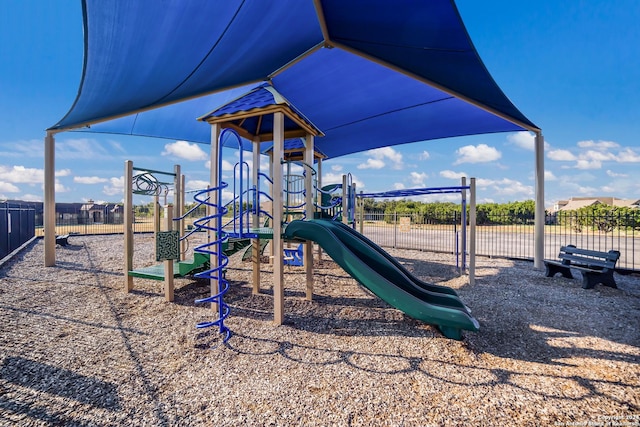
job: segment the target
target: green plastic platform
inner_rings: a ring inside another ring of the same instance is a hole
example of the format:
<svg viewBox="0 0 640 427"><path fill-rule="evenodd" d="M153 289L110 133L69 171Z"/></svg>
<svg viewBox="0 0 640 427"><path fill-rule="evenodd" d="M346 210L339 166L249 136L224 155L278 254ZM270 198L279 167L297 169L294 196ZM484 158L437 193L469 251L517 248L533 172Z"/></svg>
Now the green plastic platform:
<svg viewBox="0 0 640 427"><path fill-rule="evenodd" d="M174 261L174 278L184 277L190 274L207 268L209 264L209 255L196 252L192 260L179 261L179 262ZM128 272L129 276L161 281L165 279L164 274L164 263L143 268L132 270Z"/></svg>

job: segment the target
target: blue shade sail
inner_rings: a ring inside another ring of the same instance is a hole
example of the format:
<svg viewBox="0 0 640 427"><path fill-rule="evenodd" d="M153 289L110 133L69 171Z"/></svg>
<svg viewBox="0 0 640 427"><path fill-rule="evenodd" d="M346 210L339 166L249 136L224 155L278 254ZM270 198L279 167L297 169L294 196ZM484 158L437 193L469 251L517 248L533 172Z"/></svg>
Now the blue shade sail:
<svg viewBox="0 0 640 427"><path fill-rule="evenodd" d="M294 0L156 1L84 0L85 62L78 95L68 114L49 130L78 130L178 139L209 144L210 126L195 119L217 110L267 82L286 99L290 106L326 136L315 139L318 149L330 158L379 147L465 135L538 129L508 99L489 74L475 50L453 1L377 0Z"/></svg>

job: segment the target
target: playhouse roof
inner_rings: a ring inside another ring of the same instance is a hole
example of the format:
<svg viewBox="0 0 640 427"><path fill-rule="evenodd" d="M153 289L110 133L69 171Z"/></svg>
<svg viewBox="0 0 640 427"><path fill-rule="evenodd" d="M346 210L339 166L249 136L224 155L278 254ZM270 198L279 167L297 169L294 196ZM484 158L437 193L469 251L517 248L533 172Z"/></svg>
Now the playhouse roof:
<svg viewBox="0 0 640 427"><path fill-rule="evenodd" d="M325 136L316 140L317 146L329 157L403 143L474 134L537 129L505 96L484 66L470 40L453 0L414 1L410 0L282 0L275 2L247 0L196 2L168 1L158 8L155 0L124 2L109 0L83 0L85 51L82 79L76 100L67 115L49 130L81 129L88 131L150 136L210 143L209 125L194 120L267 81L298 110L308 123L313 123Z"/></svg>
<svg viewBox="0 0 640 427"><path fill-rule="evenodd" d="M243 137L253 141L273 141L273 112L280 112L284 113L284 134L286 138L305 137L308 133L315 136L323 134L290 103L269 84L263 84L240 97L197 119L211 124L216 123L222 123L226 127L234 129Z"/></svg>

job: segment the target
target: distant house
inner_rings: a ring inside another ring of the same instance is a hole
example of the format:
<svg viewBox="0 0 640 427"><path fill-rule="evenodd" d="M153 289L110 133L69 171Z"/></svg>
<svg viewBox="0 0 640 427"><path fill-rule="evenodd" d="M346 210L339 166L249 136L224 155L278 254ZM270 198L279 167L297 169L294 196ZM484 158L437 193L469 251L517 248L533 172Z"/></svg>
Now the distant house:
<svg viewBox="0 0 640 427"><path fill-rule="evenodd" d="M85 224L104 223L117 224L123 222L123 209L122 205L111 203L96 204L92 199L85 203L56 203L55 207L56 213L56 223L70 225ZM17 200L9 200L1 202L7 204L35 209L35 222L38 226L43 224L43 202L29 202Z"/></svg>
<svg viewBox="0 0 640 427"><path fill-rule="evenodd" d="M98 223L105 224L110 223L114 224L123 222L122 208L121 205L105 203L96 204L93 200L89 199L86 203L81 206L79 210L79 214L78 223L83 224L94 224Z"/></svg>
<svg viewBox="0 0 640 427"><path fill-rule="evenodd" d="M620 207L627 207L635 209L640 209L640 199L620 199L613 197L573 197L569 200L561 200L556 202L551 210L549 210L546 219L546 224L557 224L557 213L563 211L571 211L590 206L601 204Z"/></svg>
<svg viewBox="0 0 640 427"><path fill-rule="evenodd" d="M573 197L569 200L563 200L555 203L552 212L575 210L585 207L602 204L621 207L640 208L640 199L620 199L613 197Z"/></svg>

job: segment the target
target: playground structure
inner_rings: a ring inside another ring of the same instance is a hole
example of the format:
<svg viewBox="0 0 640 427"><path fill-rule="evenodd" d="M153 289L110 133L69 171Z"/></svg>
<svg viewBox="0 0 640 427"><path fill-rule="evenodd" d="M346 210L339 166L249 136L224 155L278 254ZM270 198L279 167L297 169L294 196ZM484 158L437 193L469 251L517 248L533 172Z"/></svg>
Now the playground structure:
<svg viewBox="0 0 640 427"><path fill-rule="evenodd" d="M466 191L471 190L471 245L470 282L474 282L475 183L454 187L357 194L351 174L343 175L342 183L323 186L320 178L323 154L314 150L313 139L319 132L287 103L274 95L274 102L250 111L235 111L234 102L199 119L211 123L212 130L211 186L195 193L196 206L184 215L184 179L177 164L173 173L137 168L129 161L125 163L125 183L127 190L125 200L125 287L128 293L133 289L133 276L164 281L165 300L173 302L174 278L190 274L210 282L210 295L195 302L209 303L217 318L196 324L199 329L217 327L225 342L232 335L224 321L230 314L230 308L223 298L231 286L225 276L229 252L245 248L251 254L253 294L261 291L260 272L261 255L267 241L271 242L270 261L273 267L274 323L281 324L284 320L283 265L302 266L306 272L305 298L313 299L313 242L317 243L319 257L322 249L347 272L376 295L414 318L437 325L446 337L460 339L462 330L477 331L479 325L453 289L425 283L416 278L380 247L356 231L355 214L358 200L368 197L395 197L439 193L461 193L463 206L462 267L466 266ZM133 253L132 198L133 193L154 196L156 259L163 264L134 270L132 266ZM222 147L238 149L239 161L234 165L232 199L225 203L222 198L223 190L230 187L222 178ZM207 231L207 242L194 248L194 260L184 261L186 238L197 231ZM194 221L193 228L184 235L183 218L199 206L206 206L206 215ZM252 135L237 123L246 124L257 113L259 125L271 118L274 129L267 132L258 125ZM160 232L159 197L165 191L164 226ZM252 169L244 158L246 146L243 138L252 142ZM269 156L269 175L260 171L260 157L263 153ZM166 195L172 183L174 206L166 204ZM171 176L174 183L160 182L154 174ZM258 89L273 95L274 89L264 86ZM284 248L285 243L295 243L296 248ZM283 129L277 132L278 122Z"/></svg>
<svg viewBox="0 0 640 427"><path fill-rule="evenodd" d="M175 209L175 214L180 217L184 203L184 195L182 190L184 181L179 165L174 165L174 172L167 172L135 167L132 161L126 161L124 174L125 178L124 216L125 280L125 292L133 291L134 277L139 277L164 281L164 294L167 301L174 301L174 277L187 273L189 262L182 265L174 265L174 262L183 261L182 253L179 249L180 230L182 230L182 221L178 221L178 227L174 234L173 229L173 221L174 207L166 203L170 185L172 186ZM164 261L161 265L134 270L133 265L133 255L134 251L133 238L133 194L152 196L154 200L154 233L156 244L157 261ZM164 205L164 231L160 231L160 196L163 191L165 196ZM164 182L157 179L156 175L169 176L173 178L173 182ZM197 261L204 263L204 258ZM139 173L134 175L134 171Z"/></svg>
<svg viewBox="0 0 640 427"><path fill-rule="evenodd" d="M344 175L342 185L322 186L320 175L322 155L314 151L314 137L322 134L269 85L262 85L245 95L199 118L211 124L211 186L196 195L195 200L208 206L207 216L195 221L194 226L209 230L209 241L193 250L210 256L211 264L209 269L196 275L211 280L211 295L196 302L209 303L218 316L215 320L199 323L196 328L217 327L226 342L231 333L224 323L231 310L223 299L230 285L222 273L229 262L223 251L223 243L230 238L248 238L252 240L253 293L260 293L260 270L259 243L261 239L270 239L272 243L274 322L277 326L284 321L283 257L285 239L302 243L302 256L298 258L306 271L305 296L310 301L313 296L313 264L312 245L314 241L352 276L376 295L415 318L438 326L446 337L461 339L461 330L478 331L479 325L453 289L426 284L415 278L386 252L354 230L356 190L350 175ZM230 185L222 181L222 146L228 146L230 137L234 139L240 158L234 169L233 220L223 225L223 217L230 211L222 200L222 191ZM261 202L260 180L266 179L270 188L269 194L271 227L260 227ZM249 185L249 166L243 161L243 138L251 143L253 169ZM270 173L268 178L259 169L259 156L264 153L269 155ZM297 176L291 174L292 161L301 166L304 174ZM454 189L464 194L468 187ZM318 159L318 173L312 166ZM342 195L334 194L340 187Z"/></svg>
<svg viewBox="0 0 640 427"><path fill-rule="evenodd" d="M185 259L188 247L188 239L194 232L199 231L198 227L185 230L183 220L202 204L197 204L186 213L182 213L185 199L184 180L179 164L174 166L174 172L159 171L146 168L134 167L132 161L125 161L125 212L131 213L129 217L125 216L125 291L130 292L133 288L133 278L142 278L164 282L164 294L167 301L174 301L174 278L192 275L209 267L210 262L208 254L194 252L192 259ZM141 268L133 269L133 207L132 198L133 194L150 196L154 198L153 207L154 238L156 245L156 260L163 263ZM248 239L227 239L223 247L223 252L231 254L245 248L248 244ZM156 175L169 176L173 178L172 182L161 182ZM174 204L167 204L167 194L172 191ZM164 209L164 222L161 227L160 209ZM164 203L160 204L160 196L164 193Z"/></svg>

